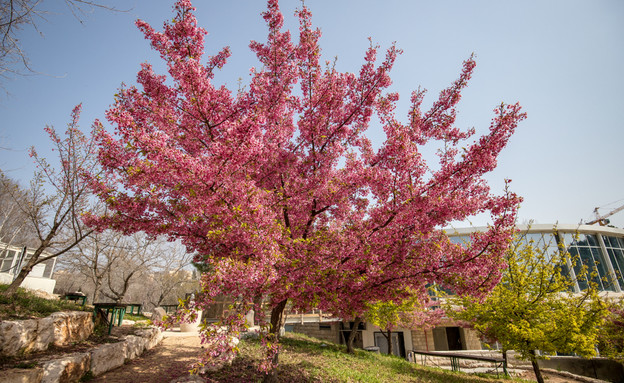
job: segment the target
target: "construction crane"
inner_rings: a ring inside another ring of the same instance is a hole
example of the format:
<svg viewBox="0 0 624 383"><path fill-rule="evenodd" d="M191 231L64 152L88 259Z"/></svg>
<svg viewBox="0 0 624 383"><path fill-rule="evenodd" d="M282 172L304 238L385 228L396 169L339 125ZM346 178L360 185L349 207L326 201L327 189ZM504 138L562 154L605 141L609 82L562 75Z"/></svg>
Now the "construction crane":
<svg viewBox="0 0 624 383"><path fill-rule="evenodd" d="M601 226L605 226L609 224L611 220L607 219L607 218L623 210L624 210L624 205L622 205L601 216L598 211L599 207L594 208L594 213L596 217L595 219L586 223L586 224L590 225L598 223Z"/></svg>

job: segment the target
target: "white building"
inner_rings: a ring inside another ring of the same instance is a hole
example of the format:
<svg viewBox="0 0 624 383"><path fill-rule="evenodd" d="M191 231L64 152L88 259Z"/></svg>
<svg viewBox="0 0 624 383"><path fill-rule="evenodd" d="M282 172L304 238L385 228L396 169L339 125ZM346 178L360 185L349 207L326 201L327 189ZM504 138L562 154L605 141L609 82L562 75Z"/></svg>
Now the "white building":
<svg viewBox="0 0 624 383"><path fill-rule="evenodd" d="M11 246L0 242L0 284L10 284L16 277L22 268L28 261L34 252L34 249L22 247ZM42 290L52 295L56 282L52 277L56 263L56 258L53 258L36 265L24 280L20 286L26 288L34 290ZM45 252L41 256L49 256Z"/></svg>

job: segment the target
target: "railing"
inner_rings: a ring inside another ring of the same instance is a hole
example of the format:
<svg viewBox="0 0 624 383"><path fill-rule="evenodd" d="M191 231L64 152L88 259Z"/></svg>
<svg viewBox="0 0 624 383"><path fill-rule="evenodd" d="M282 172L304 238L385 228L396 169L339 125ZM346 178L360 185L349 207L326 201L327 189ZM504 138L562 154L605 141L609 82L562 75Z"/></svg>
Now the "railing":
<svg viewBox="0 0 624 383"><path fill-rule="evenodd" d="M450 358L452 371L460 371L460 359L464 359L488 362L493 363L498 377L499 375L499 368L501 368L505 376L508 376L506 360L502 358L488 357L455 353L436 352L416 351L411 351L410 353L415 363L417 359L415 355L420 355L421 363L422 365L426 365L427 359L429 357L445 357Z"/></svg>

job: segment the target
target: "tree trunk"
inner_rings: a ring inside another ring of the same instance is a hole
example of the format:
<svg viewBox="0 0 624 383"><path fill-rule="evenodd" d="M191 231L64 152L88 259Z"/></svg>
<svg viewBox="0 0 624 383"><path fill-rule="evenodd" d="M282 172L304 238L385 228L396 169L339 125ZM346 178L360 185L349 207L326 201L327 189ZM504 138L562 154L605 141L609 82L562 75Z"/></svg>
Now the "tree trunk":
<svg viewBox="0 0 624 383"><path fill-rule="evenodd" d="M503 371L505 375L505 376L509 376L507 369L508 367L508 357L507 350L505 349L503 349L502 353L504 361L503 366Z"/></svg>
<svg viewBox="0 0 624 383"><path fill-rule="evenodd" d="M271 327L270 332L267 336L273 337L273 342L279 342L280 332L283 326L285 318L283 314L287 303L287 298L277 304L271 311ZM277 368L275 367L264 377L264 383L270 383L277 382ZM279 356L279 352L276 352L272 357L272 362L273 366L278 366Z"/></svg>
<svg viewBox="0 0 624 383"><path fill-rule="evenodd" d="M539 367L535 352L534 349L531 353L532 357L531 356L531 361L536 378L537 382L540 383L544 383L544 380Z"/></svg>
<svg viewBox="0 0 624 383"><path fill-rule="evenodd" d="M96 303L99 296L99 294L102 282L101 279L97 279L99 280L95 283L93 295L91 304L92 303Z"/></svg>
<svg viewBox="0 0 624 383"><path fill-rule="evenodd" d="M388 333L387 338L388 351L388 355L393 355L392 342L392 334L391 329L388 329L387 332ZM383 335L383 330L382 333Z"/></svg>
<svg viewBox="0 0 624 383"><path fill-rule="evenodd" d="M287 303L287 298L277 304L271 311L271 328L270 332L276 335L278 341L279 339L280 330L283 326L285 318L283 314Z"/></svg>
<svg viewBox="0 0 624 383"><path fill-rule="evenodd" d="M362 321L362 319L361 318L356 316L354 320L354 324L352 328L348 339L346 343L347 343L347 353L351 354L355 353L353 345L359 326Z"/></svg>

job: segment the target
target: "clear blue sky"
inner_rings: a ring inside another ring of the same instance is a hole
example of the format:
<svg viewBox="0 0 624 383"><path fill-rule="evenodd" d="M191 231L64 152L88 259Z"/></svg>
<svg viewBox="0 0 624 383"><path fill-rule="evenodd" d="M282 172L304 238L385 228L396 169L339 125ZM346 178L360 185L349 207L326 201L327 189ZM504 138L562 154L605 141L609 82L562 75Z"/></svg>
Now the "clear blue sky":
<svg viewBox="0 0 624 383"><path fill-rule="evenodd" d="M307 0L315 24L324 32L321 44L326 60L338 56L338 70L358 71L369 37L385 48L394 40L403 51L393 71L394 90L401 93L400 116L404 116L411 91L420 85L430 91L425 103L429 106L439 92L457 78L463 61L474 51L477 61L476 71L459 107L459 127L476 127L477 132L485 132L493 115L491 110L501 102L520 102L528 114L500 158L498 169L488 178L493 189L500 192L503 178L512 178L512 189L525 198L520 213L521 220L533 219L540 223L577 223L582 219L591 219L594 206L603 206L603 214L624 203L623 151L624 135L624 2L619 0L578 1L574 0L483 1ZM0 95L0 146L11 150L0 150L0 168L10 176L26 183L34 170L26 149L34 144L43 153L51 146L42 129L47 123L63 131L73 105L83 102L82 126L86 131L95 118L101 119L120 83L134 84L140 62L149 61L164 73L159 60L134 25L135 18L145 19L159 30L164 19L171 19L172 0L99 1L128 12L112 12L96 9L76 19L61 1L45 0L42 7L50 12L38 25L40 31L26 30L21 34L22 46L29 56L32 66L42 74L19 77L2 84L7 94ZM238 79L246 79L249 67L258 64L247 47L250 40L265 41L266 31L260 15L266 4L261 0L195 1L199 23L210 32L206 43L207 53L215 53L228 44L234 54L216 81L236 88ZM289 29L297 31L293 10L301 4L298 0L282 0L281 5ZM610 218L615 226L624 227L624 211ZM368 133L377 143L382 141L381 129L371 128ZM479 217L473 224L485 224Z"/></svg>

